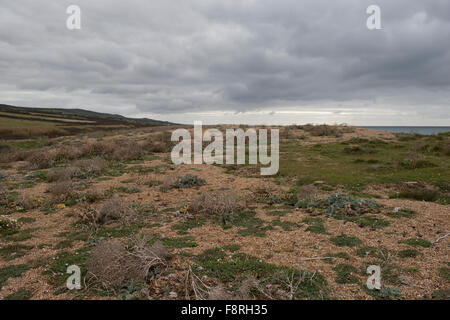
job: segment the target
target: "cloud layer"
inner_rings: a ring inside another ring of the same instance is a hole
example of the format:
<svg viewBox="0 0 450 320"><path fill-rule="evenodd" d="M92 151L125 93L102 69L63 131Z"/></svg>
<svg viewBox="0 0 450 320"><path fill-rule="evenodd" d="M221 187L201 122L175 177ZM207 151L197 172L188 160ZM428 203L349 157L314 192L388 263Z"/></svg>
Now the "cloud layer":
<svg viewBox="0 0 450 320"><path fill-rule="evenodd" d="M450 2L446 0L423 1L419 0L341 0L337 1L311 0L238 0L216 1L206 0L136 1L103 0L91 1L32 0L12 1L0 0L0 102L28 106L57 107L76 107L131 116L150 116L180 122L202 119L208 122L286 123L323 122L348 122L354 124L368 124L450 125ZM370 31L366 27L366 7L375 3L381 7L383 29ZM82 13L82 29L73 31L66 29L66 8L73 3L79 5Z"/></svg>

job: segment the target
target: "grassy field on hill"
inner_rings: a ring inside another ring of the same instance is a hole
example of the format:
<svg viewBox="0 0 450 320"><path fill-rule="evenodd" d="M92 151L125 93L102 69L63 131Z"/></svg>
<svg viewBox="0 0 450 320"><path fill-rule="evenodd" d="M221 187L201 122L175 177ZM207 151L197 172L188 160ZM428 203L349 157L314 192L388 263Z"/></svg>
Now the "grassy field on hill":
<svg viewBox="0 0 450 320"><path fill-rule="evenodd" d="M27 108L17 107L6 105L0 105L0 137L4 139L23 139L41 137L55 137L103 130L107 131L121 129L152 126L163 126L171 124L166 122L148 119L133 119L111 114L98 113L80 109L59 109Z"/></svg>

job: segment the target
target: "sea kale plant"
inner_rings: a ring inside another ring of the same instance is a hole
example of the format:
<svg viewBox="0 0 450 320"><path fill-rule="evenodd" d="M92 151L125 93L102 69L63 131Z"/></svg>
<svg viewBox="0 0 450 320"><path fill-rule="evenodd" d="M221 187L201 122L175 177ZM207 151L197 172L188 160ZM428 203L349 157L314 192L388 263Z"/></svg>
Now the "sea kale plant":
<svg viewBox="0 0 450 320"><path fill-rule="evenodd" d="M311 200L307 198L299 200L296 205L297 207L302 208L309 209L313 211L317 209L320 210L324 210L328 216L333 217L337 217L343 215L357 215L376 211L379 207L378 203L372 200L368 199L363 199L357 196L348 194L348 195L336 193L323 199L317 200Z"/></svg>

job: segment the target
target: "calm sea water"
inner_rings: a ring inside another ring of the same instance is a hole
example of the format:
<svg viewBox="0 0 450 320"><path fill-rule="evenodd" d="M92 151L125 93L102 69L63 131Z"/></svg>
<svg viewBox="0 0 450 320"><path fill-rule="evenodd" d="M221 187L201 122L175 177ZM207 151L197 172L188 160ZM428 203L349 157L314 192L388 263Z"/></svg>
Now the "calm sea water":
<svg viewBox="0 0 450 320"><path fill-rule="evenodd" d="M442 133L446 132L450 132L450 126L395 126L361 126L361 128L367 128L371 129L391 132L398 133L415 133L427 135Z"/></svg>

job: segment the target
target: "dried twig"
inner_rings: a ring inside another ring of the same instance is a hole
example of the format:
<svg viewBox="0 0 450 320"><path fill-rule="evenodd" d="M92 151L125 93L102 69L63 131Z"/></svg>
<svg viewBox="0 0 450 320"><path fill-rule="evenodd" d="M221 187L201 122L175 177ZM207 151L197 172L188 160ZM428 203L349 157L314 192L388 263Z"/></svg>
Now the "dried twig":
<svg viewBox="0 0 450 320"><path fill-rule="evenodd" d="M300 259L303 261L321 260L330 259L334 259L337 257L331 257L325 256L327 257L320 257L308 258Z"/></svg>
<svg viewBox="0 0 450 320"><path fill-rule="evenodd" d="M448 233L445 235L440 237L433 242L433 244L437 243L442 240L448 237L449 235L450 237L450 233Z"/></svg>
<svg viewBox="0 0 450 320"><path fill-rule="evenodd" d="M401 282L402 284L410 286L415 287L422 289L426 289L422 287L411 283L407 282L403 280L401 280Z"/></svg>
<svg viewBox="0 0 450 320"><path fill-rule="evenodd" d="M196 301L197 300L204 300L208 297L211 290L211 287L205 284L192 270L191 266L189 266L188 272L187 272L185 285L186 287L185 291L185 295L186 299L190 299L190 295L189 295L188 290L189 284L192 289L194 293Z"/></svg>
<svg viewBox="0 0 450 320"><path fill-rule="evenodd" d="M288 274L285 281L283 281L289 290L289 299L291 300L293 299L295 294L298 290L299 287L305 279L305 273L302 274L300 278L296 281L295 282L294 276L294 272L290 273L292 274Z"/></svg>

